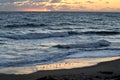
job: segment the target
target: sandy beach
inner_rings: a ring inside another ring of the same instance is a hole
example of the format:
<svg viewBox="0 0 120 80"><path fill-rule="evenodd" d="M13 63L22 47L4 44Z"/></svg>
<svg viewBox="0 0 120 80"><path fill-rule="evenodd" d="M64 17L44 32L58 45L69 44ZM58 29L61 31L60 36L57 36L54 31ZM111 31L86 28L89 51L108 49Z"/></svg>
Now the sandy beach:
<svg viewBox="0 0 120 80"><path fill-rule="evenodd" d="M13 74L0 74L0 80L119 80L120 78L120 59L116 59L116 60L104 62L98 63L97 65L89 66L81 68L76 67L78 68L64 69L48 70L40 70L36 72L29 74L15 74L17 75ZM68 64L65 65L68 66Z"/></svg>

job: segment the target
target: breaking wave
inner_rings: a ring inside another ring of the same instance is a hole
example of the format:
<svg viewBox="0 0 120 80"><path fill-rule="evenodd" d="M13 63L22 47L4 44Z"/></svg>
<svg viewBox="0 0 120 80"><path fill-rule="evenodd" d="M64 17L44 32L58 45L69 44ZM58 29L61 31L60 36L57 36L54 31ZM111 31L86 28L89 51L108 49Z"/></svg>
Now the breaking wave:
<svg viewBox="0 0 120 80"><path fill-rule="evenodd" d="M3 37L13 39L40 39L45 38L58 37L66 37L76 35L94 35L92 34L96 35L100 35L104 36L111 35L116 35L120 34L120 32L110 31L91 31L81 32L71 31L68 31L64 32L59 32L45 33L31 33L19 35L14 34L16 35L12 34L14 35L0 35L0 37Z"/></svg>
<svg viewBox="0 0 120 80"><path fill-rule="evenodd" d="M6 37L7 38L19 40L22 39L40 39L44 38L57 37L64 37L70 35L66 32L61 32L63 33L59 32L55 32L57 33L31 33L20 35L12 35L6 36L8 35L4 36L0 36L2 37Z"/></svg>
<svg viewBox="0 0 120 80"><path fill-rule="evenodd" d="M96 42L84 43L74 44L60 45L56 45L52 47L63 48L63 49L66 48L98 48L111 46L109 45L112 43L106 40L100 40Z"/></svg>

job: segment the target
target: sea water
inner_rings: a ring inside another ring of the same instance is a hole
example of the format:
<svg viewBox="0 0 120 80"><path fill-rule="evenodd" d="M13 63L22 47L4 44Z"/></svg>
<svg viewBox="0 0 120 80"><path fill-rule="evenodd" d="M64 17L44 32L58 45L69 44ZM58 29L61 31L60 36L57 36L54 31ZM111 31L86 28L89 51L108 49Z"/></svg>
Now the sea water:
<svg viewBox="0 0 120 80"><path fill-rule="evenodd" d="M94 58L102 58L120 56L120 13L102 12L101 13L95 12L37 12L39 13L31 12L0 12L0 68L19 67L30 66L34 66L48 64L57 63L55 62L64 61L65 59L69 59Z"/></svg>

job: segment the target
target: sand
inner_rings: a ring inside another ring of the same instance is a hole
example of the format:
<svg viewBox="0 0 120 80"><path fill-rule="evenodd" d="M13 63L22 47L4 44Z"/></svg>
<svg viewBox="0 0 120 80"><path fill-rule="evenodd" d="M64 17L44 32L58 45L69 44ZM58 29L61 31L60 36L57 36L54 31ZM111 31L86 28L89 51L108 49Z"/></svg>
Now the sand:
<svg viewBox="0 0 120 80"><path fill-rule="evenodd" d="M65 69L59 69L53 70L55 69L51 70L53 69L49 70L40 70L36 72L29 74L18 75L16 74L17 75L11 74L0 74L0 80L120 80L120 59L118 59L116 60L104 62L102 62L96 65L89 66L78 68L80 67ZM67 64L66 64L67 66L69 65Z"/></svg>

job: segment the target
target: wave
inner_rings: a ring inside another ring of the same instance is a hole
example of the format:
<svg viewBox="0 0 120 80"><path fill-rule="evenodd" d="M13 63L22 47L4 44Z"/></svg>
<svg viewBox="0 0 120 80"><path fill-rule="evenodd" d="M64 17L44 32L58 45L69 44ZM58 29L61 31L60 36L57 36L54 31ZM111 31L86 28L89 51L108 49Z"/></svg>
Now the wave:
<svg viewBox="0 0 120 80"><path fill-rule="evenodd" d="M120 34L120 32L112 31L92 31L80 32L73 31L69 31L68 34L73 35L86 35L84 34L93 35L115 35Z"/></svg>
<svg viewBox="0 0 120 80"><path fill-rule="evenodd" d="M81 23L94 23L91 21L78 21Z"/></svg>
<svg viewBox="0 0 120 80"><path fill-rule="evenodd" d="M37 21L37 19L29 17L25 17L21 19L24 19L22 20L33 21Z"/></svg>
<svg viewBox="0 0 120 80"><path fill-rule="evenodd" d="M99 18L97 19L91 19L94 21L102 21L104 20Z"/></svg>
<svg viewBox="0 0 120 80"><path fill-rule="evenodd" d="M1 17L0 20L3 20Z"/></svg>
<svg viewBox="0 0 120 80"><path fill-rule="evenodd" d="M5 43L0 42L0 45L4 45Z"/></svg>
<svg viewBox="0 0 120 80"><path fill-rule="evenodd" d="M74 53L75 52L68 52L64 53L56 53L45 55L44 56L36 54L37 55L31 55L33 56L29 55L26 57L22 57L17 59L17 58L6 61L8 62L4 61L3 60L0 64L0 67L15 67L26 66L30 65L28 66L35 64L33 65L38 64L36 65L41 64L45 64L59 61L64 59L65 57L70 55Z"/></svg>
<svg viewBox="0 0 120 80"><path fill-rule="evenodd" d="M116 18L120 15L114 14L110 15L106 15L106 17L115 18Z"/></svg>
<svg viewBox="0 0 120 80"><path fill-rule="evenodd" d="M88 32L83 32L83 34L90 34L103 35L115 35L120 34L120 32L112 31L86 31Z"/></svg>
<svg viewBox="0 0 120 80"><path fill-rule="evenodd" d="M58 23L55 24L43 23L42 23L25 23L21 24L9 24L2 26L5 28L21 28L28 27L26 28L33 27L39 27L50 26L56 26L54 27L59 26L73 25L77 25L74 23L60 23L56 24ZM50 28L52 27L48 27Z"/></svg>
<svg viewBox="0 0 120 80"><path fill-rule="evenodd" d="M63 33L59 32L54 33L56 32L52 33L31 33L20 35L8 35L0 36L1 37L5 37L6 38L18 40L23 39L40 39L44 38L57 37L64 37L70 35L66 32L61 32Z"/></svg>
<svg viewBox="0 0 120 80"><path fill-rule="evenodd" d="M71 31L67 31L65 32L60 32L46 33L31 33L20 35L13 35L15 34L9 35L0 35L0 37L3 37L13 39L40 39L45 38L58 37L66 37L76 35L101 35L105 36L110 35L115 35L120 34L119 32L107 31L91 31L81 32Z"/></svg>
<svg viewBox="0 0 120 80"><path fill-rule="evenodd" d="M62 26L71 25L76 25L72 23L61 23L57 24L57 23L53 25L52 24L42 23L24 23L22 24L9 24L2 26L5 28L24 28L28 27L26 28L33 27L38 27L51 26L56 26L54 27L58 26Z"/></svg>
<svg viewBox="0 0 120 80"><path fill-rule="evenodd" d="M96 42L85 43L75 44L61 45L56 45L52 47L63 48L63 49L66 48L64 49L73 48L98 48L111 46L109 45L112 43L106 40L100 40Z"/></svg>
<svg viewBox="0 0 120 80"><path fill-rule="evenodd" d="M61 26L71 25L75 25L75 23L69 23L71 22L63 23L65 22L57 24L55 25L58 26L56 25Z"/></svg>
<svg viewBox="0 0 120 80"><path fill-rule="evenodd" d="M26 24L9 24L4 26L4 28L21 28L26 27L24 28L29 27L36 27L47 26L47 24L36 24L32 23L28 23Z"/></svg>

